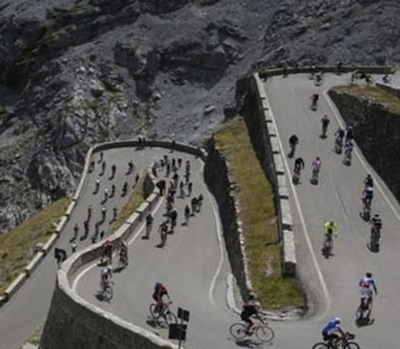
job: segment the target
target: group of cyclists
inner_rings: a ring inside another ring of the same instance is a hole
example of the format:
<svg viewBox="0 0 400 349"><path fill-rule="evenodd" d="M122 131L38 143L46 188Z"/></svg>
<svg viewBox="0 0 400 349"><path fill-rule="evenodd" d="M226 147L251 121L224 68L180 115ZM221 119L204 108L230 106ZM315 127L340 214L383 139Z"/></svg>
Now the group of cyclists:
<svg viewBox="0 0 400 349"><path fill-rule="evenodd" d="M294 184L298 184L300 182L301 172L305 167L305 163L302 157L296 157L294 164L294 169L293 180ZM320 170L322 163L321 159L318 155L311 163L312 175L311 182L317 185ZM298 139L297 135L293 134L289 139L290 151L288 155L291 159L295 155L296 147L299 143L299 139Z"/></svg>
<svg viewBox="0 0 400 349"><path fill-rule="evenodd" d="M334 144L334 151L340 155L344 151L343 163L348 166L351 165L352 155L354 148L354 125L350 124L343 128L339 127L334 134L335 139ZM322 335L324 340L330 345L335 348L344 343L349 337L349 333L342 330L341 325L342 321L338 316L328 322L322 329ZM367 272L361 278L358 284L360 296L360 302L359 309L363 310L370 309L372 304L373 294L377 295L377 289L376 282L371 272ZM379 248L379 241L382 225L382 220L379 214L374 214L371 219L368 215L368 221L371 225L371 241L370 245L371 251L374 247ZM332 219L323 224L324 236L325 234L323 248L331 249L333 246L333 237L337 237L339 233L338 226ZM369 212L374 194L374 182L370 173L364 180L364 186L362 192L362 202L364 206ZM248 302L244 303L242 314L242 319L248 323L250 332L254 324L254 318L253 314L258 314L257 309L253 298L249 298ZM301 157L297 157L294 162L293 179L294 184L299 183L301 170L305 169L305 162ZM312 162L312 181L318 181L318 176L321 166L321 161L320 157L316 157ZM290 150L289 154L289 158L293 158L299 142L298 136L294 134L289 137ZM321 119L322 132L320 138L326 138L328 128L330 121L326 114ZM315 92L311 97L311 109L316 110L318 105L319 95Z"/></svg>
<svg viewBox="0 0 400 349"><path fill-rule="evenodd" d="M321 333L324 341L328 342L329 347L335 348L339 348L344 342L347 338L349 332L343 330L341 326L342 320L340 317L336 317L333 319L329 320L323 328ZM360 279L358 284L360 295L361 301L360 306L361 310L370 309L372 302L373 294L377 295L378 291L377 290L376 282L371 272L366 272Z"/></svg>

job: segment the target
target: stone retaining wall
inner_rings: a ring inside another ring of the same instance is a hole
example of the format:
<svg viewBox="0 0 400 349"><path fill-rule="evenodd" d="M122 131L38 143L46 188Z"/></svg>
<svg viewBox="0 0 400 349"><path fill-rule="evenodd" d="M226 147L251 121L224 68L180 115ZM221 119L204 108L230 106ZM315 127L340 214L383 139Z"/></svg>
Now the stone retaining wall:
<svg viewBox="0 0 400 349"><path fill-rule="evenodd" d="M243 298L247 299L252 287L248 271L244 246L243 235L241 229L241 224L238 218L238 207L237 200L235 196L235 185L229 175L229 170L226 162L223 156L215 147L214 141L211 139L208 143L207 147L208 157L205 166L205 181L209 189L213 194L217 202L219 209L219 213L223 229L224 238L231 267L233 273Z"/></svg>
<svg viewBox="0 0 400 349"><path fill-rule="evenodd" d="M102 243L98 243L76 253L63 263L58 273L57 284L54 292L50 310L42 337L41 348L45 349L106 348L132 349L137 348L165 348L176 349L176 345L134 325L122 320L118 317L104 311L83 299L71 289L71 284L77 272L89 263L99 259L103 252ZM110 238L114 242L113 246L119 246L121 240L128 240L140 223L161 197L155 183L156 179L149 168L145 181L145 186L149 195L145 201ZM139 146L151 146L162 147L174 150L185 151L205 159L207 155L204 150L173 142L160 142L154 141L138 143L137 141L124 141L103 144L93 147L88 153L82 178L75 195L75 203L79 200L80 193L85 184L89 164L93 153L112 148ZM69 331L64 331L67 326ZM74 209L69 208L70 213Z"/></svg>

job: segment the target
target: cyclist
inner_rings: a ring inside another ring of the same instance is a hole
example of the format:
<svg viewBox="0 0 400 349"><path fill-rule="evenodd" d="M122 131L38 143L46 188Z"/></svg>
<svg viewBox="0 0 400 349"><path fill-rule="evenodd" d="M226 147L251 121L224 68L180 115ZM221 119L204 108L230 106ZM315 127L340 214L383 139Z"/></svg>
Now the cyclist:
<svg viewBox="0 0 400 349"><path fill-rule="evenodd" d="M300 175L300 172L303 168L304 170L305 165L304 160L300 157L296 158L296 159L294 163L294 169L295 173L297 171Z"/></svg>
<svg viewBox="0 0 400 349"><path fill-rule="evenodd" d="M302 169L304 169L305 165L304 161L301 157L297 157L294 164L294 171L293 180L296 184L300 179L300 174Z"/></svg>
<svg viewBox="0 0 400 349"><path fill-rule="evenodd" d="M154 220L152 214L150 213L148 213L146 217L146 233L145 238L149 238L151 230L152 230L153 220Z"/></svg>
<svg viewBox="0 0 400 349"><path fill-rule="evenodd" d="M112 276L113 272L111 265L107 265L101 269L101 279L100 286L101 284L101 289L104 290L107 285L109 285L112 280Z"/></svg>
<svg viewBox="0 0 400 349"><path fill-rule="evenodd" d="M379 214L375 214L372 219L371 222L372 226L371 227L371 241L373 240L373 236L376 236L376 241L378 245L379 242L381 229L382 227L382 219L381 219Z"/></svg>
<svg viewBox="0 0 400 349"><path fill-rule="evenodd" d="M364 180L365 187L373 187L374 185L373 179L371 175L372 174L368 174L366 178Z"/></svg>
<svg viewBox="0 0 400 349"><path fill-rule="evenodd" d="M382 219L381 219L379 214L375 214L372 219L371 222L373 227L375 227L380 233L380 231L382 227Z"/></svg>
<svg viewBox="0 0 400 349"><path fill-rule="evenodd" d="M327 115L325 115L321 118L322 128L322 136L325 137L329 123L330 123L330 121Z"/></svg>
<svg viewBox="0 0 400 349"><path fill-rule="evenodd" d="M354 137L354 129L353 125L350 125L350 124L346 126L346 131L345 140L346 144L348 140L352 140Z"/></svg>
<svg viewBox="0 0 400 349"><path fill-rule="evenodd" d="M342 142L345 135L345 131L340 127L339 126L337 130L334 135L335 136L336 136L339 141Z"/></svg>
<svg viewBox="0 0 400 349"><path fill-rule="evenodd" d="M337 317L332 320L329 321L325 326L322 331L323 340L326 341L335 348L337 348L339 343L345 336L345 332L341 329L340 325L342 321L341 318Z"/></svg>
<svg viewBox="0 0 400 349"><path fill-rule="evenodd" d="M361 306L364 310L365 306L369 307L372 301L373 291L377 296L377 290L376 283L370 272L368 272L360 279L359 283L361 298Z"/></svg>
<svg viewBox="0 0 400 349"><path fill-rule="evenodd" d="M324 229L325 241L328 242L332 242L332 238L333 236L337 237L338 235L338 228L336 224L331 220L329 221L327 221L324 225Z"/></svg>
<svg viewBox="0 0 400 349"><path fill-rule="evenodd" d="M127 265L128 267L128 247L125 241L123 239L121 242L120 252L119 250L119 256L121 264L126 267Z"/></svg>
<svg viewBox="0 0 400 349"><path fill-rule="evenodd" d="M248 300L243 305L241 315L240 313L241 320L243 320L247 325L246 331L249 336L252 332L256 324L254 320L257 319L261 321L262 319L259 313L260 305L256 300L254 294L250 294Z"/></svg>
<svg viewBox="0 0 400 349"><path fill-rule="evenodd" d="M362 194L363 194L363 198L362 200L364 205L366 206L371 204L373 197L373 187L369 186L366 186Z"/></svg>
<svg viewBox="0 0 400 349"><path fill-rule="evenodd" d="M289 138L290 150L289 157L292 157L294 155L296 146L299 142L299 141L298 137L294 134Z"/></svg>
<svg viewBox="0 0 400 349"><path fill-rule="evenodd" d="M353 143L350 138L349 140L346 140L345 147L345 159L349 161L351 160L353 148L355 148L354 147Z"/></svg>
<svg viewBox="0 0 400 349"><path fill-rule="evenodd" d="M165 285L159 282L158 281L155 285L154 290L152 296L156 303L156 306L155 311L160 313L163 309L166 303L162 300L165 295L167 297L169 302L171 302L171 300L167 289Z"/></svg>
<svg viewBox="0 0 400 349"><path fill-rule="evenodd" d="M105 262L105 258L108 258L110 265L112 262L112 252L113 244L111 240L107 239L106 239L103 244L103 254L101 260L102 264L103 263Z"/></svg>
<svg viewBox="0 0 400 349"><path fill-rule="evenodd" d="M318 105L319 95L318 93L313 93L311 96L312 105L311 106L313 110L316 110Z"/></svg>
<svg viewBox="0 0 400 349"><path fill-rule="evenodd" d="M320 157L317 156L312 163L312 176L314 180L317 180L318 178L319 173L321 166L321 161Z"/></svg>

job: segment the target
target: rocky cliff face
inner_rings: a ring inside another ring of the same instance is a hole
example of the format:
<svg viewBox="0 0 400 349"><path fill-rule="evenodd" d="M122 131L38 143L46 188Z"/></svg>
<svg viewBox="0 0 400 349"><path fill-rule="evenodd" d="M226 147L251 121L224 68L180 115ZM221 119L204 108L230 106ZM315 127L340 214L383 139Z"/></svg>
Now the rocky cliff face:
<svg viewBox="0 0 400 349"><path fill-rule="evenodd" d="M390 110L382 104L341 91L332 90L328 93L337 106L346 123L355 125L355 139L363 154L368 161L383 180L394 195L399 202L400 200L400 178L398 174L400 170L400 119L398 114Z"/></svg>
<svg viewBox="0 0 400 349"><path fill-rule="evenodd" d="M225 111L234 112L234 92L237 78L248 73L262 59L279 64L288 59L307 60L297 47L310 44L315 36L321 34L321 41L327 40L329 31L314 25L312 38L307 37L308 29L303 31L300 42L291 33L290 28L296 28L303 11L305 18L324 18L331 14L332 22L338 28L342 20L350 21L358 13L354 11L342 18L334 17L339 13L332 0L318 6L319 11L299 0L267 1L255 0L246 2L239 0L72 0L3 0L0 5L0 231L6 231L48 203L74 191L82 169L86 150L95 143L144 135L148 138L173 138L179 141L198 143L211 134L215 126L223 120ZM376 8L377 4L367 4L342 1L340 8ZM371 31L367 39L380 47L385 43L376 32ZM384 16L390 4L396 13L398 5L394 2L380 1ZM372 50L367 62L374 63L381 54ZM372 18L372 23L381 23L380 18ZM391 56L397 58L395 47Z"/></svg>

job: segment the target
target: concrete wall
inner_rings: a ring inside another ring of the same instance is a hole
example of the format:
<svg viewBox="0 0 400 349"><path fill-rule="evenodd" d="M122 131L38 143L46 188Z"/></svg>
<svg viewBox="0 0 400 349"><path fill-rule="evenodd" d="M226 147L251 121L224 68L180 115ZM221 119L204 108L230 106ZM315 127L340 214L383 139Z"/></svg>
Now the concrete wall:
<svg viewBox="0 0 400 349"><path fill-rule="evenodd" d="M209 189L213 194L217 202L219 209L219 213L223 229L224 238L232 271L243 298L248 298L249 293L252 289L251 281L249 276L246 259L243 236L237 210L238 206L238 201L235 196L234 183L229 174L229 170L226 162L223 156L215 147L214 141L211 139L208 143L207 149L208 157L205 166L205 180Z"/></svg>
<svg viewBox="0 0 400 349"><path fill-rule="evenodd" d="M176 345L153 334L100 309L83 299L71 289L71 285L78 271L88 264L100 258L103 251L101 241L87 248L72 255L67 261L63 263L58 273L57 280L49 313L42 336L41 349L110 348L132 349L137 348L151 349L165 348L176 349ZM118 246L121 240L128 240L140 223L160 198L159 191L155 185L156 179L149 168L145 179L146 189L149 195L141 205L128 219L110 238L114 242L113 246ZM78 202L81 191L85 184L87 179L88 170L92 155L97 152L112 148L133 147L140 145L137 141L123 141L101 144L90 149L87 156L84 170L81 181L74 196L75 202ZM172 142L145 141L139 146L152 146L187 152L206 160L207 155L204 150L186 145ZM71 207L70 212L75 208Z"/></svg>

